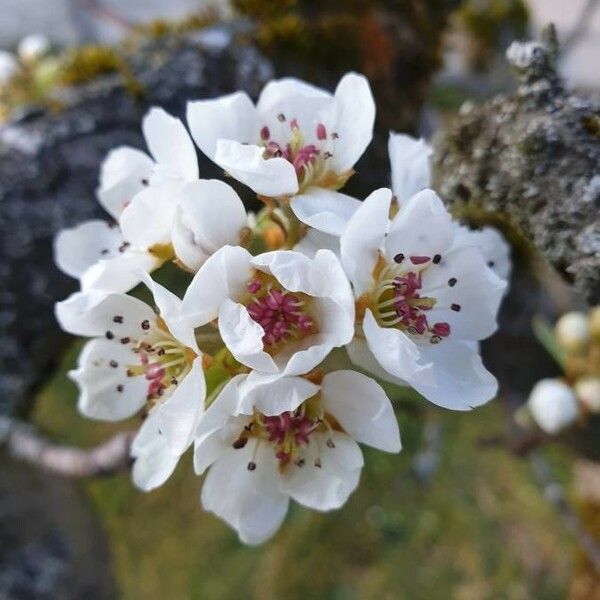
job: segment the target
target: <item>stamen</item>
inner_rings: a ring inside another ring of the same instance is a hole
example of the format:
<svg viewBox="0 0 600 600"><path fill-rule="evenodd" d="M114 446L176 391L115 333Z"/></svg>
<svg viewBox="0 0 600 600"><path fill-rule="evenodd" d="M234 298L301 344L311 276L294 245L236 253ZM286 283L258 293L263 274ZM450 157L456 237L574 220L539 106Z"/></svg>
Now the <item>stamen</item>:
<svg viewBox="0 0 600 600"><path fill-rule="evenodd" d="M105 335L108 340L110 340L114 339L114 334L109 330L107 331L106 331Z"/></svg>
<svg viewBox="0 0 600 600"><path fill-rule="evenodd" d="M426 256L409 256L410 260L413 264L418 265L423 264L428 262L432 259L431 258Z"/></svg>
<svg viewBox="0 0 600 600"><path fill-rule="evenodd" d="M450 307L452 311L458 312L461 310L461 306L458 304L453 303Z"/></svg>
<svg viewBox="0 0 600 600"><path fill-rule="evenodd" d="M394 256L394 262L396 262L398 264L402 263L404 261L405 257L405 255L401 253L399 253Z"/></svg>
<svg viewBox="0 0 600 600"><path fill-rule="evenodd" d="M316 131L316 135L318 140L322 141L326 139L327 138L327 134L326 129L323 123L319 123L317 126Z"/></svg>
<svg viewBox="0 0 600 600"><path fill-rule="evenodd" d="M448 285L449 287L453 287L456 285L457 281L458 280L454 277L453 277L448 280Z"/></svg>
<svg viewBox="0 0 600 600"><path fill-rule="evenodd" d="M269 128L266 125L261 128L260 132L260 136L263 141L265 141L269 140L270 136L270 132Z"/></svg>
<svg viewBox="0 0 600 600"><path fill-rule="evenodd" d="M432 260L433 264L438 264L441 262L441 258L442 258L440 254L435 254Z"/></svg>
<svg viewBox="0 0 600 600"><path fill-rule="evenodd" d="M113 322L120 324L124 323L123 322L123 317L118 315L117 315L113 317Z"/></svg>
<svg viewBox="0 0 600 600"><path fill-rule="evenodd" d="M143 320L141 324L141 328L144 330L148 330L150 329L150 325L149 320Z"/></svg>

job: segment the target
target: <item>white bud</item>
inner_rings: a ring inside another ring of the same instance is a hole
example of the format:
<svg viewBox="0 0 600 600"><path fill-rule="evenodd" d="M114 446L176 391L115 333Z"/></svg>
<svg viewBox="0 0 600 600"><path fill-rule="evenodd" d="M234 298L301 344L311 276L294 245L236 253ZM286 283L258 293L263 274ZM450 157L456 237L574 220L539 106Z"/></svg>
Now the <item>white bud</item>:
<svg viewBox="0 0 600 600"><path fill-rule="evenodd" d="M600 378L596 377L585 377L578 380L574 385L575 392L579 400L593 413L600 413Z"/></svg>
<svg viewBox="0 0 600 600"><path fill-rule="evenodd" d="M0 50L0 86L3 86L9 83L11 79L15 76L19 69L19 65L15 55L7 51Z"/></svg>
<svg viewBox="0 0 600 600"><path fill-rule="evenodd" d="M600 306L597 306L589 311L589 318L588 316L590 330L591 334L596 340L600 340Z"/></svg>
<svg viewBox="0 0 600 600"><path fill-rule="evenodd" d="M543 431L549 434L556 434L574 423L579 415L579 409L575 395L570 387L558 379L543 379L536 384L530 394L528 401L528 405L532 415L536 422Z"/></svg>
<svg viewBox="0 0 600 600"><path fill-rule="evenodd" d="M32 62L42 57L47 54L50 48L50 42L47 37L42 34L31 34L22 38L17 47L17 52L20 59L24 62Z"/></svg>
<svg viewBox="0 0 600 600"><path fill-rule="evenodd" d="M563 315L556 324L555 329L556 336L559 343L564 349L570 352L576 352L584 349L590 339L590 330L587 316L581 312L570 312Z"/></svg>

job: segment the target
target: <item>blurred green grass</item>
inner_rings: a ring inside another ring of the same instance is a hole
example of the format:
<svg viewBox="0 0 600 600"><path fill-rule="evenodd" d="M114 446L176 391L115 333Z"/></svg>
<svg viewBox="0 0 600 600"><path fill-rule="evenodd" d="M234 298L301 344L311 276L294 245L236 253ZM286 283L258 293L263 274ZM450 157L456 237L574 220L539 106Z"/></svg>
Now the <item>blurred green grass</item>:
<svg viewBox="0 0 600 600"><path fill-rule="evenodd" d="M502 406L498 401L467 415L426 407L425 417L438 419L442 426L441 465L429 483L418 482L411 473L411 461L420 448L424 415L399 413L404 450L398 457L368 450L360 487L341 511L321 515L294 505L282 529L270 543L256 549L240 545L234 532L198 506L201 480L193 475L190 455L185 457L172 478L161 488L146 495L134 489L126 473L82 484L104 524L113 554L114 568L123 599L298 600L322 599L341 600L557 600L565 598L574 552L574 543L534 482L527 465L499 448L481 448L480 438L503 434L505 423ZM58 441L86 446L102 441L118 430L135 426L135 420L116 425L85 420L76 411L76 390L64 374L74 363L80 345L75 345L60 370L40 393L33 418L39 427ZM569 477L568 459L557 450L549 457L562 478Z"/></svg>

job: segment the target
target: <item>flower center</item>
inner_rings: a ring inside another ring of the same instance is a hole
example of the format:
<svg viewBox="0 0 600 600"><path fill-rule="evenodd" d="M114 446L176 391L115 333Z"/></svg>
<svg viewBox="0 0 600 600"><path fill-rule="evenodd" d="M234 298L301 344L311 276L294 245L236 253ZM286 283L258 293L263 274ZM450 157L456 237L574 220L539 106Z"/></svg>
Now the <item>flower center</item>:
<svg viewBox="0 0 600 600"><path fill-rule="evenodd" d="M144 319L140 324L140 329L147 334L138 339L123 337L119 340L122 344L130 347L140 358L140 364L127 365L127 375L131 377L138 376L144 376L147 381L147 400L151 408L168 390L176 386L190 370L195 354L191 349L184 346L173 337L162 319L158 316L154 323ZM116 323L121 323L123 318L117 315L112 319ZM106 335L108 339L113 339L115 334L107 330ZM114 360L109 363L116 368L118 364Z"/></svg>
<svg viewBox="0 0 600 600"><path fill-rule="evenodd" d="M335 429L341 430L334 418L322 411L318 395L306 401L294 411L285 412L277 416L266 416L257 412L251 417L238 438L232 444L234 449L242 449L249 443L255 443L252 460L247 464L248 470L253 471L256 467L256 456L259 446L265 443L271 445L279 466L281 473L292 464L298 467L304 467L306 463L304 456L304 449L317 434L327 434ZM313 462L314 467L321 468L321 449L318 445L318 453ZM324 445L328 448L334 448L334 441L328 437Z"/></svg>
<svg viewBox="0 0 600 600"><path fill-rule="evenodd" d="M440 257L413 256L407 257L399 253L392 264L381 258L375 270L376 282L370 301L370 306L377 321L381 326L398 328L413 336L419 336L434 344L438 343L451 334L451 326L446 322L430 322L427 313L439 303L435 297L423 293L422 272L442 261ZM456 279L451 279L448 283L451 288L455 285Z"/></svg>
<svg viewBox="0 0 600 600"><path fill-rule="evenodd" d="M275 353L281 349L287 342L300 340L309 335L316 333L316 323L310 312L311 297L301 293L292 293L284 289L275 278L257 271L247 285L248 297L246 304L250 317L262 327L265 332L262 339L266 352Z"/></svg>
<svg viewBox="0 0 600 600"><path fill-rule="evenodd" d="M333 141L338 140L338 134L334 132L329 134L324 123L318 123L315 130L314 143L307 143L305 134L300 129L297 119L293 118L289 122L290 135L286 141L278 141L273 138L270 128L265 124L260 131L261 144L265 149L265 158L284 158L294 166L298 179L300 191L304 190L312 185L336 190L342 187L353 172L338 174L332 171L329 167L330 160L333 156ZM281 113L277 117L278 121L283 124L287 123L287 116Z"/></svg>

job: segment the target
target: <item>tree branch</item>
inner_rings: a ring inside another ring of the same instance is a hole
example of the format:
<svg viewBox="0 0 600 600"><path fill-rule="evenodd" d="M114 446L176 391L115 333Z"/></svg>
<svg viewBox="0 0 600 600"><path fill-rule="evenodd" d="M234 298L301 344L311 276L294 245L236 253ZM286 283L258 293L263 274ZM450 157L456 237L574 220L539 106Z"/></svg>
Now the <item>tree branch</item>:
<svg viewBox="0 0 600 600"><path fill-rule="evenodd" d="M15 419L0 415L0 444L4 444L12 457L27 462L45 470L62 476L76 478L90 478L108 475L128 468L130 464L130 447L136 432L132 431L120 432L108 440L94 447L87 449L83 449L55 444L46 439L29 426Z"/></svg>

